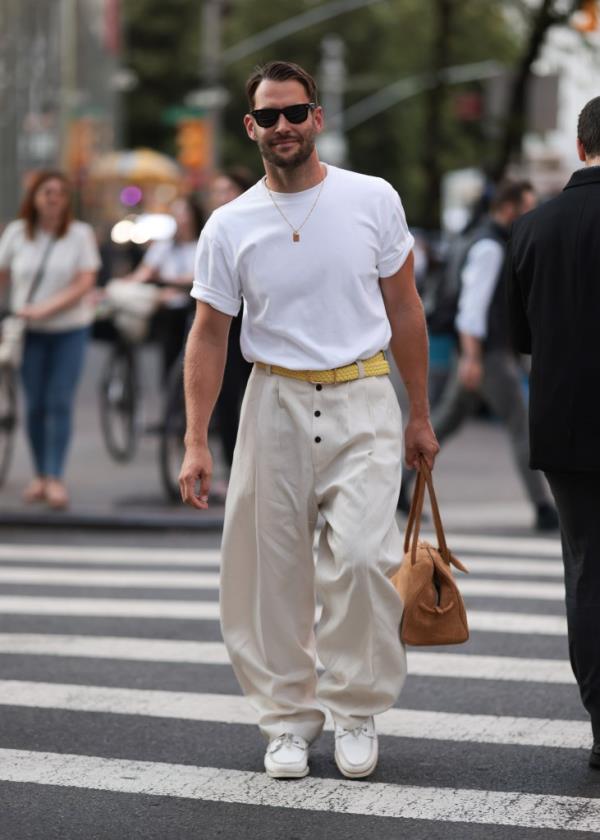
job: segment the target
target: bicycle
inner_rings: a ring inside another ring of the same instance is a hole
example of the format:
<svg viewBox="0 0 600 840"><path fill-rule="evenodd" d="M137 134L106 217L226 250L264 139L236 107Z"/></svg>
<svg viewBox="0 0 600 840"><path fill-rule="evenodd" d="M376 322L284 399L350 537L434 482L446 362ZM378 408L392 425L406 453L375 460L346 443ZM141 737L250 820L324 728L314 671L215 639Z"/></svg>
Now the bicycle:
<svg viewBox="0 0 600 840"><path fill-rule="evenodd" d="M0 488L5 483L10 467L14 446L14 436L17 420L17 380L14 368L9 364L0 365Z"/></svg>
<svg viewBox="0 0 600 840"><path fill-rule="evenodd" d="M100 423L104 442L109 453L117 462L125 463L131 461L136 452L140 435L140 392L137 353L136 346L116 329L115 337L102 371L100 379L99 398Z"/></svg>

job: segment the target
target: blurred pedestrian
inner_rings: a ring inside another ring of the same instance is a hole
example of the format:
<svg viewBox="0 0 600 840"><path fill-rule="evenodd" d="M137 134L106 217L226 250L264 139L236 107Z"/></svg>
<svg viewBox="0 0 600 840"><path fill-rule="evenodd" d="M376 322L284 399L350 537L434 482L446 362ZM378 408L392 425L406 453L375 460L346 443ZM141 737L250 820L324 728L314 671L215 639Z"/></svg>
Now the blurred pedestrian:
<svg viewBox="0 0 600 840"><path fill-rule="evenodd" d="M264 765L268 774L279 779L306 776L308 744L321 733L327 706L335 721L335 759L342 774L355 779L370 775L377 763L377 739L373 717L394 703L407 671L398 632L402 606L387 576L398 567L403 547L395 516L402 464L402 420L383 351L389 343L408 390L410 412L405 439L407 462L416 465L421 454L432 465L438 448L428 418L426 329L422 306L415 288L411 238L399 196L387 182L320 163L314 142L325 125L313 78L295 63L273 62L255 71L246 84L250 110L244 117L245 132L259 147L266 174L250 191L212 213L200 239L193 294L199 300L186 351L187 450L180 477L183 500L199 509L207 509L212 469L206 430L222 379L229 326L245 298L241 349L254 366L245 395L226 508L222 547L221 614L224 639L240 684L259 711L261 732L269 739ZM319 512L324 520L315 572L313 544ZM315 589L324 607L314 636ZM325 669L317 676L316 652Z"/></svg>
<svg viewBox="0 0 600 840"><path fill-rule="evenodd" d="M26 403L26 429L33 456L35 476L24 492L26 502L46 501L51 508L66 508L69 500L63 477L68 446L71 438L73 405L94 314L88 293L94 286L100 260L93 230L89 225L73 219L70 186L66 177L58 171L42 171L33 178L23 200L19 219L9 224L0 240L0 281L10 281L10 304L12 311L25 319L27 325L21 371ZM31 301L26 301L35 281L35 292Z"/></svg>
<svg viewBox="0 0 600 840"><path fill-rule="evenodd" d="M175 232L170 239L152 242L138 267L123 279L141 283L157 283L163 287L159 299L159 308L154 318L154 330L159 341L162 355L162 380L164 384L173 365L179 357L183 348L191 315L190 292L193 280L195 255L197 241L205 222L204 213L196 200L190 195L179 197L171 203L169 210L176 223Z"/></svg>
<svg viewBox="0 0 600 840"><path fill-rule="evenodd" d="M589 764L600 770L600 402L595 392L600 380L600 355L598 349L598 320L600 308L600 96L587 103L579 117L577 131L577 151L585 166L574 173L561 194L519 220L513 228L506 273L513 333L520 351L531 354L530 400L531 466L546 473L559 510L565 571L566 602L570 658L584 705L591 717L594 743Z"/></svg>
<svg viewBox="0 0 600 840"><path fill-rule="evenodd" d="M241 329L244 309L232 319L228 340L227 356L222 385L215 409L217 428L228 469L230 472L237 437L242 399L252 367L246 360L241 351ZM215 175L209 190L209 206L212 211L240 196L255 183L255 178L251 172L244 167L233 167ZM226 496L228 481L213 485L213 498L224 500Z"/></svg>
<svg viewBox="0 0 600 840"><path fill-rule="evenodd" d="M456 280L450 284L459 290L455 323L458 340L458 356L455 372L449 379L432 416L434 430L440 444L459 429L478 407L482 398L505 427L509 435L513 456L525 490L535 510L535 528L540 531L552 531L558 529L558 518L543 476L529 467L529 446L527 422L527 407L522 385L522 371L510 341L505 299L505 287L502 273L510 227L518 217L535 206L535 196L530 183L508 181L499 185L491 202L490 213L471 232L462 250L450 261L449 270L456 272ZM403 493L411 478L405 476ZM404 497L400 504L405 507L408 500Z"/></svg>

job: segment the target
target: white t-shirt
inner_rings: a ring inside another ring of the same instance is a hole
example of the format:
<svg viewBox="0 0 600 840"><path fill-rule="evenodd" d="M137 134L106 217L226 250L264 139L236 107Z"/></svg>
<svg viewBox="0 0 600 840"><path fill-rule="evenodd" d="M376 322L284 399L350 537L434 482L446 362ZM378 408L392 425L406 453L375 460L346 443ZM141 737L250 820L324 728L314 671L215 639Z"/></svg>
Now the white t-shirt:
<svg viewBox="0 0 600 840"><path fill-rule="evenodd" d="M499 275L505 256L505 250L497 240L486 238L476 242L469 251L467 260L461 274L461 287L455 324L458 331L482 340L486 338L488 325L488 310L497 285Z"/></svg>
<svg viewBox="0 0 600 840"><path fill-rule="evenodd" d="M47 259L42 279L33 299L33 304L45 301L71 284L79 271L96 271L100 266L100 257L92 228L84 222L72 221L64 236L56 240ZM7 226L0 240L0 270L10 270L10 309L16 311L24 305L32 282L40 266L50 238L48 233L38 230L33 239L27 239L24 220L15 220ZM95 311L85 295L71 307L32 324L32 329L43 332L55 332L80 328L89 325L93 319Z"/></svg>
<svg viewBox="0 0 600 840"><path fill-rule="evenodd" d="M152 242L145 254L142 262L158 272L160 279L166 282L173 281L185 276L193 276L194 271L196 247L196 240L188 242L178 242L174 240Z"/></svg>
<svg viewBox="0 0 600 840"><path fill-rule="evenodd" d="M187 276L192 277L194 273L196 246L196 240L188 242L178 242L172 239L170 240L153 242L144 255L143 264L153 269L158 273L159 279L165 282L171 282ZM176 309L187 308L190 302L189 295L186 287L184 286L181 293L169 299L164 305L170 309Z"/></svg>
<svg viewBox="0 0 600 840"><path fill-rule="evenodd" d="M294 369L329 369L369 357L388 346L391 332L378 279L396 274L411 251L414 240L408 229L399 194L384 180L328 166L322 193L312 213L300 230L300 242L292 242L292 231L274 206L262 179L237 199L213 211L199 239L192 296L231 316L236 315L244 298L241 346L244 358ZM301 226L315 201L320 185L307 190L290 194L274 193L275 200L292 225Z"/></svg>

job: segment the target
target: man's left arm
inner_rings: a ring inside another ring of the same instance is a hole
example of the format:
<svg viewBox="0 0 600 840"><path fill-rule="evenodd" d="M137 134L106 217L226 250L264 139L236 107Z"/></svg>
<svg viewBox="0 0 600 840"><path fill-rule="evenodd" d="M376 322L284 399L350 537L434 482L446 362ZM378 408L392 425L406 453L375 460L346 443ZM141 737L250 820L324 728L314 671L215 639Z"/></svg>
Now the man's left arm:
<svg viewBox="0 0 600 840"><path fill-rule="evenodd" d="M428 374L428 341L423 307L415 285L413 256L412 251L399 270L392 276L379 279L392 334L390 347L408 394L409 402L409 418L405 433L405 460L409 467L418 468L420 455L424 456L428 466L432 468L439 446L430 422L427 390Z"/></svg>

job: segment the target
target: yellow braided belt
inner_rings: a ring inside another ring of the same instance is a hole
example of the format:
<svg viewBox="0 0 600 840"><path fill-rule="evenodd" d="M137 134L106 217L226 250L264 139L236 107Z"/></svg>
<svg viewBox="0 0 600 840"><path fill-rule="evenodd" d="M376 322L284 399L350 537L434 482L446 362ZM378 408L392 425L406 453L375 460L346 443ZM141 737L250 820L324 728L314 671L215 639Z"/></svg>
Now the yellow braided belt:
<svg viewBox="0 0 600 840"><path fill-rule="evenodd" d="M256 367L268 373L301 380L316 384L334 384L352 381L360 378L387 375L390 370L389 364L382 350L370 358L337 368L328 370L293 370L275 365L269 365L256 361Z"/></svg>

